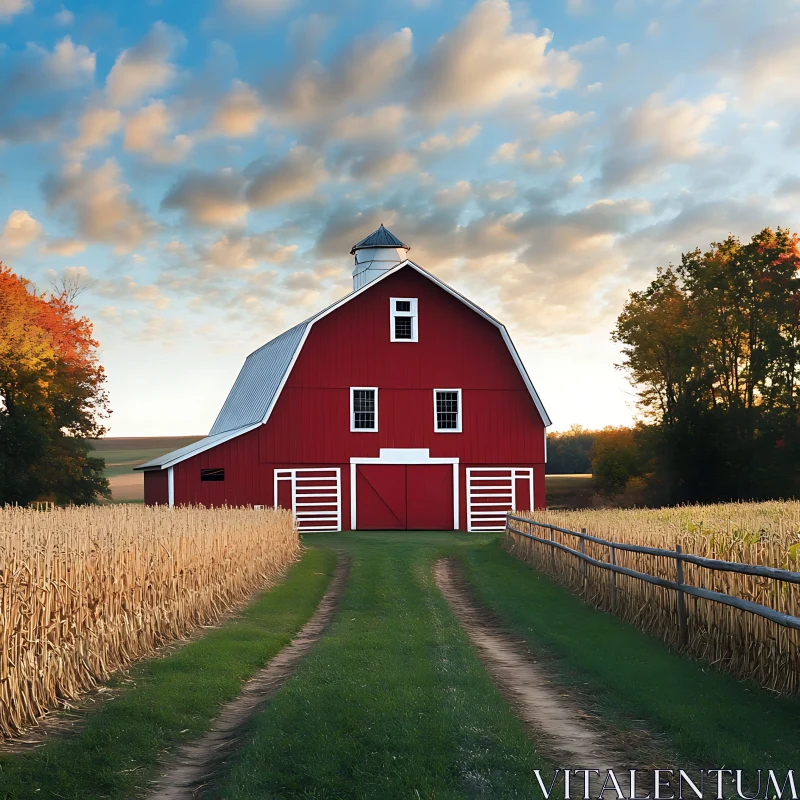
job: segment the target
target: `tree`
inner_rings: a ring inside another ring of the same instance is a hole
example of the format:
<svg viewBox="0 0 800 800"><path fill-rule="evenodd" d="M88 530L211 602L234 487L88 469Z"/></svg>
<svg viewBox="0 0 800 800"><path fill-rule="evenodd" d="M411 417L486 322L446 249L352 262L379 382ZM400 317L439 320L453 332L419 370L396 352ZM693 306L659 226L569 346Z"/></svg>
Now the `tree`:
<svg viewBox="0 0 800 800"><path fill-rule="evenodd" d="M0 503L27 503L41 496L53 496L60 502L89 503L98 495L109 496L108 482L103 476L103 460L91 456L88 439L102 436L106 431L100 421L110 413L104 386L106 377L97 357L92 325L86 317L77 317L68 286L58 294L38 293L29 282L0 263Z"/></svg>
<svg viewBox="0 0 800 800"><path fill-rule="evenodd" d="M547 438L547 474L581 474L591 472L591 453L597 431L583 429L580 425L573 425L568 431L549 434Z"/></svg>
<svg viewBox="0 0 800 800"><path fill-rule="evenodd" d="M669 501L704 501L800 495L800 423L798 397L800 386L800 293L798 236L786 230L765 228L744 245L734 235L702 252L698 249L683 255L679 267L658 271L656 278L644 291L631 293L612 335L623 347L623 364L638 392L640 407L653 428L649 438L654 460L652 475Z"/></svg>

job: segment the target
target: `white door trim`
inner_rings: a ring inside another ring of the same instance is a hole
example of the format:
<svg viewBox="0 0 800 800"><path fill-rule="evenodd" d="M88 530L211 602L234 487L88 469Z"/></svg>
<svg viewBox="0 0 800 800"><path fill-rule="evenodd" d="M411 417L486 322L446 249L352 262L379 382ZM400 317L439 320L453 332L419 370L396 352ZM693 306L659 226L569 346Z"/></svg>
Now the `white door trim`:
<svg viewBox="0 0 800 800"><path fill-rule="evenodd" d="M351 530L357 530L356 467L361 464L396 464L405 465L428 464L451 464L453 469L453 510L454 530L459 530L459 458L430 457L429 448L381 448L379 457L351 457L350 462L350 472Z"/></svg>

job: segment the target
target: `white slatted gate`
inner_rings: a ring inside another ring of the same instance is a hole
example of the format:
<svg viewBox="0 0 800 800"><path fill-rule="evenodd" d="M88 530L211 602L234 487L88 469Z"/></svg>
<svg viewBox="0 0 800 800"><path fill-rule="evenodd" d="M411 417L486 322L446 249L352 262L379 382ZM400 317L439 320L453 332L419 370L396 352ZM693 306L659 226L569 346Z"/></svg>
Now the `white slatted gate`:
<svg viewBox="0 0 800 800"><path fill-rule="evenodd" d="M528 495L529 508L533 509L533 468L526 468L475 467L466 469L467 487L467 511L468 531L492 531L505 529L507 512L517 509L517 481L521 479L528 481Z"/></svg>
<svg viewBox="0 0 800 800"><path fill-rule="evenodd" d="M341 531L341 472L340 468L276 469L274 475L274 503L278 507L279 487L280 482L288 480L291 484L291 503L297 526L300 531Z"/></svg>

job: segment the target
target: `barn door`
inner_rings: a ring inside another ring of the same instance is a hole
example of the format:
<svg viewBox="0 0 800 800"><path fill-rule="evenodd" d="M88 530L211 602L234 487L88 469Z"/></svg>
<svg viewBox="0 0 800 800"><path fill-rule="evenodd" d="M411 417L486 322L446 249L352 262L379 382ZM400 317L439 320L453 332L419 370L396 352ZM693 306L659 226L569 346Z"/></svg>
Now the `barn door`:
<svg viewBox="0 0 800 800"><path fill-rule="evenodd" d="M452 530L454 526L453 467L448 464L423 465L407 465L406 493L407 525L408 530Z"/></svg>
<svg viewBox="0 0 800 800"><path fill-rule="evenodd" d="M357 525L359 530L394 530L406 528L406 467L402 465L358 465L356 469Z"/></svg>

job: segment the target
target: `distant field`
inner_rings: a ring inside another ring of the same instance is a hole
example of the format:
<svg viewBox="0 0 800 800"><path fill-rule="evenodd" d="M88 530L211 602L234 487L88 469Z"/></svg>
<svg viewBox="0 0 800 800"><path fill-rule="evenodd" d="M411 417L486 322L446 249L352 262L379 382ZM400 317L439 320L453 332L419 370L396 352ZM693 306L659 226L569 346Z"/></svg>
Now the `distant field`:
<svg viewBox="0 0 800 800"><path fill-rule="evenodd" d="M143 500L143 477L141 472L134 472L134 468L165 453L185 446L201 438L201 436L184 436L180 437L111 437L93 441L93 446L96 453L105 459L106 467L105 474L109 479L115 501L132 502Z"/></svg>
<svg viewBox="0 0 800 800"><path fill-rule="evenodd" d="M557 474L555 475L546 475L546 497L548 507L563 508L585 508L590 506L592 497L594 493L594 483L592 474Z"/></svg>

